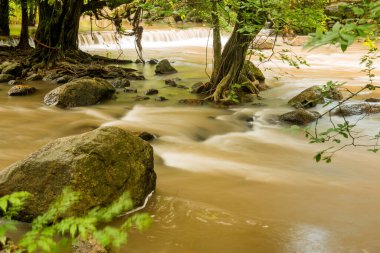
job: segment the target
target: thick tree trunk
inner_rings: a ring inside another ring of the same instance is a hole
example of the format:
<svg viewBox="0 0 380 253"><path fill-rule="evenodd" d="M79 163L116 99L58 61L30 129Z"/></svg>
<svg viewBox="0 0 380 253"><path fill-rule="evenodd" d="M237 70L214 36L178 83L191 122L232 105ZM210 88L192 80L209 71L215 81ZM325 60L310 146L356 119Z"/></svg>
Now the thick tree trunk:
<svg viewBox="0 0 380 253"><path fill-rule="evenodd" d="M83 4L83 0L65 0L61 2L57 0L53 5L49 5L47 1L41 1L39 5L39 24L36 32L35 39L37 50L38 60L47 62L54 61L58 55L59 56L67 50L78 50L78 38L79 22L81 14L81 8Z"/></svg>
<svg viewBox="0 0 380 253"><path fill-rule="evenodd" d="M0 0L0 36L8 36L10 35L9 22L9 0Z"/></svg>
<svg viewBox="0 0 380 253"><path fill-rule="evenodd" d="M221 61L222 46L221 43L220 24L218 13L217 5L219 0L213 0L212 3L212 12L213 30L213 37L214 63L214 68L217 69L219 68Z"/></svg>
<svg viewBox="0 0 380 253"><path fill-rule="evenodd" d="M238 83L244 64L249 46L257 34L265 23L265 17L263 13L257 14L260 16L254 16L257 10L251 6L248 10L244 7L248 2L248 0L243 0L238 14L236 25L235 23L234 29L227 43L224 48L220 65L218 68L214 68L209 85L206 88L206 92L210 95L212 95L214 102L220 102L222 99L227 97L227 92L233 84ZM258 28L249 33L240 30L247 25Z"/></svg>
<svg viewBox="0 0 380 253"><path fill-rule="evenodd" d="M30 47L29 42L28 20L28 7L27 0L21 0L22 18L22 25L21 30L20 39L19 43L17 47L22 48L28 48Z"/></svg>

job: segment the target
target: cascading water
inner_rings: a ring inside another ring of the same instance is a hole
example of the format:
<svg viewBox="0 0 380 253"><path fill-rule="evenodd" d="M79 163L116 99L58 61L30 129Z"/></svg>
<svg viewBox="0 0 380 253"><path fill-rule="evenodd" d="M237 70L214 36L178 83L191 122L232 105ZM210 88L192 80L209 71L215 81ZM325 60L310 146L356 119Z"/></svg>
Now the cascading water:
<svg viewBox="0 0 380 253"><path fill-rule="evenodd" d="M192 28L190 29L150 30L145 30L143 34L142 44L144 48L180 47L182 46L191 47L201 47L212 46L212 31L210 34L210 29L202 28ZM82 50L89 50L94 51L94 50L117 49L131 49L135 48L135 40L134 36L121 36L113 32L94 32L92 33L81 33L79 36L79 45ZM228 38L225 36L222 37L222 43L226 42Z"/></svg>
<svg viewBox="0 0 380 253"><path fill-rule="evenodd" d="M308 53L297 47L290 48L309 61L311 68L291 69L279 59L273 58L274 62L259 66L263 69L280 70L289 74L266 71L267 79L272 88L262 93L263 100L241 107L226 109L180 106L177 101L194 95L185 90L166 86L164 80L171 78L180 78L179 83L189 87L196 82L208 80L204 72L206 60L210 64L212 55L204 56L209 30L204 27L184 30L166 30L144 31L143 45L147 56L170 59L179 72L174 75L156 76L151 64L127 64L145 74L146 80L131 80L131 86L139 90L137 94L117 93L117 99L93 106L64 110L42 106L43 96L56 86L46 82L38 81L28 83L39 89L36 94L26 97L7 97L7 84L0 85L0 167L5 167L18 160L50 141L59 137L82 133L103 125L113 125L134 131L148 131L159 137L151 143L155 150L155 169L158 175L157 190L146 210L150 213L155 222L147 232L142 234L132 231L127 247L121 252L136 253L200 253L239 252L278 253L311 252L315 253L380 252L379 240L380 226L378 215L380 211L379 169L380 157L363 150L348 150L340 152L331 164L316 164L311 157L326 146L311 146L301 135L292 135L278 121L278 115L291 110L286 104L289 99L307 87L324 84L329 80L345 81L350 86L367 84L365 76L358 64L365 51L359 44L351 47L348 54L340 54L336 48L321 48ZM102 50L111 52L118 47L113 32L93 32L80 35L80 48L90 51ZM134 97L151 88L159 89L159 96L168 97L168 102L158 102L153 99L137 103ZM380 119L378 113L363 120L363 130L378 129ZM134 37L119 37L121 47L126 48L125 52L134 51ZM321 106L313 109L324 112ZM380 69L379 61L374 64ZM374 78L377 85L380 79Z"/></svg>

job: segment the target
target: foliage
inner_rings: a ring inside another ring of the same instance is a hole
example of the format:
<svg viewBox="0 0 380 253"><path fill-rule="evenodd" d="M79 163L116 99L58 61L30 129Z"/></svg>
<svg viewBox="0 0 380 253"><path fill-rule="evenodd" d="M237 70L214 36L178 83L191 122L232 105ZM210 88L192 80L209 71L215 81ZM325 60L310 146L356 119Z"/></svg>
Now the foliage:
<svg viewBox="0 0 380 253"><path fill-rule="evenodd" d="M7 239L6 235L8 231L12 231L16 230L16 227L14 222L10 220L12 216L13 216L19 213L22 209L23 205L24 205L26 200L32 196L29 193L25 192L17 192L12 194L4 196L0 198L0 209L2 217L4 220L0 226L0 245L5 245Z"/></svg>
<svg viewBox="0 0 380 253"><path fill-rule="evenodd" d="M358 39L361 38L368 40L375 40L379 34L380 28L380 1L376 1L364 0L360 4L356 4L353 9L357 17L350 22L344 25L338 22L336 23L330 31L324 31L320 28L313 34L311 34L311 38L305 47L312 48L328 44L339 45L343 52Z"/></svg>
<svg viewBox="0 0 380 253"><path fill-rule="evenodd" d="M359 124L367 115L365 114L360 116L359 118L349 119L346 116L342 115L342 122L337 122L332 118L332 114L337 110L339 111L342 106L354 97L366 90L374 90L380 88L374 84L374 76L373 72L374 68L374 61L380 58L378 54L378 50L373 43L368 43L370 46L368 53L361 58L361 64L365 66L363 70L368 78L368 83L355 93L350 92L350 96L329 108L327 111L322 114L320 118L327 115L331 126L321 131L319 127L319 118L315 124L314 129L308 128L304 129L305 137L308 138L310 143L332 143L332 146L317 153L314 158L317 162L324 161L329 164L332 160L332 157L338 152L349 147L358 147L367 148L368 151L375 153L379 152L380 142L380 132L372 136L365 133L359 128ZM334 103L330 100L328 100L331 92L338 87L341 87L344 83L330 81L320 88L322 96L329 101L323 106L326 107Z"/></svg>
<svg viewBox="0 0 380 253"><path fill-rule="evenodd" d="M30 253L37 252L56 252L69 243L69 237L74 244L81 239L85 240L89 238L93 238L105 248L118 248L127 242L127 233L135 227L141 231L147 228L151 222L149 215L145 214L136 214L128 218L119 228L108 226L103 226L99 228L100 225L108 223L118 217L132 208L133 204L128 193L124 194L115 201L106 207L96 207L84 215L79 217L73 216L65 217L70 213L70 209L81 199L80 195L69 188L65 188L63 192L49 208L47 212L33 220L31 230L24 235L20 240L19 245ZM0 207L3 211L3 217L9 218L20 210L25 201L30 195L24 192L5 196L0 199ZM5 223L0 228L0 237L3 243L6 239L6 232L15 229L14 223Z"/></svg>

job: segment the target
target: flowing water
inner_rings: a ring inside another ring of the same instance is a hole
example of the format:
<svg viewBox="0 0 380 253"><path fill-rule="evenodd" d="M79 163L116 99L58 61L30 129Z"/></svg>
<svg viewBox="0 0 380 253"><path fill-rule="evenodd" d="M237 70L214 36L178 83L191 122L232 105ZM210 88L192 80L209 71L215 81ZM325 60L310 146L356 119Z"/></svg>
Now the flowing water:
<svg viewBox="0 0 380 253"><path fill-rule="evenodd" d="M308 144L301 134L293 134L276 119L278 115L291 110L286 104L291 97L311 85L322 84L329 80L346 81L351 87L366 84L365 76L357 62L365 51L358 44L344 54L333 48L324 48L305 53L298 47L291 48L306 58L312 66L296 70L290 68L279 60L266 64L268 82L273 88L261 94L263 99L246 106L227 109L208 107L191 107L176 104L178 99L195 97L183 89L165 87L163 79L181 77L180 84L188 86L198 81L206 80L205 65L212 60L205 57L208 30L190 31L189 37L169 37L167 43L155 42L154 35L144 53L146 58L169 58L180 72L166 77L154 77L154 66L129 64L145 74L147 81L132 81L132 86L138 88L140 93L147 88L158 87L161 94L170 99L166 102L147 101L136 103L133 95L120 92L117 99L100 105L64 110L47 107L42 104L43 95L55 85L39 82L31 82L38 90L37 94L27 97L8 97L6 84L0 84L0 167L4 167L22 158L39 147L56 138L84 132L100 126L113 125L132 130L144 130L160 136L152 144L155 150L155 169L158 175L157 189L144 211L149 212L154 221L152 227L145 233L132 232L129 237L129 243L121 252L156 253L196 253L241 252L267 253L278 252L323 253L350 252L357 253L380 252L380 169L380 156L358 149L349 149L339 152L331 164L314 163L313 156L327 146L315 146ZM118 55L120 51L114 50L116 45L109 39L110 48L101 47L102 42L89 42L82 38L82 48L97 53ZM362 121L360 127L363 131L374 132L379 131L380 115L373 115ZM123 55L134 55L133 48L125 38L121 48ZM193 44L180 44L190 38ZM321 121L322 127L328 123Z"/></svg>

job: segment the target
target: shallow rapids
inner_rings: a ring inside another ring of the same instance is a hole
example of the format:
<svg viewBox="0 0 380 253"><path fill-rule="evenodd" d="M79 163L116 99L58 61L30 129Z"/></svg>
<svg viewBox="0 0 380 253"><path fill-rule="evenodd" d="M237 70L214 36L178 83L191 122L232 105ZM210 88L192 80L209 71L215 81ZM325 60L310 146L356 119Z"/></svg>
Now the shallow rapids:
<svg viewBox="0 0 380 253"><path fill-rule="evenodd" d="M266 68L272 68L274 72L266 71L271 90L262 93L263 98L248 106L225 109L206 107L190 107L176 104L178 99L195 97L186 90L166 87L163 80L168 77L154 77L154 66L129 64L145 74L147 81L132 81L132 86L138 88L139 92L152 87L160 89L160 94L169 98L169 102L157 102L153 99L136 104L131 94L119 93L117 99L97 106L64 110L47 107L42 104L42 97L55 86L42 82L31 82L39 91L30 97L7 97L7 84L0 84L0 167L5 167L18 160L55 138L85 132L100 126L113 125L132 130L145 130L159 137L152 142L155 152L155 169L158 175L157 190L144 211L149 212L155 222L146 233L131 232L128 244L122 251L132 253L214 253L224 252L254 253L295 253L380 252L380 184L380 156L358 149L350 149L338 153L331 164L315 163L313 156L326 145L315 146L308 144L301 134L293 134L277 120L278 115L291 110L286 104L289 98L311 85L322 84L329 80L346 81L351 87L366 84L365 77L357 63L364 51L359 44L343 55L333 48L324 48L309 52L302 51L297 47L291 47L310 61L311 66L297 70L289 68L279 60L266 64ZM147 58L169 58L180 73L168 76L181 78L180 84L189 86L198 81L206 80L205 67L206 61L204 47L190 47L149 48L144 52ZM374 132L379 130L380 115L373 115L361 122L361 130ZM124 55L133 55L133 50L124 49ZM322 113L324 108L318 107Z"/></svg>

